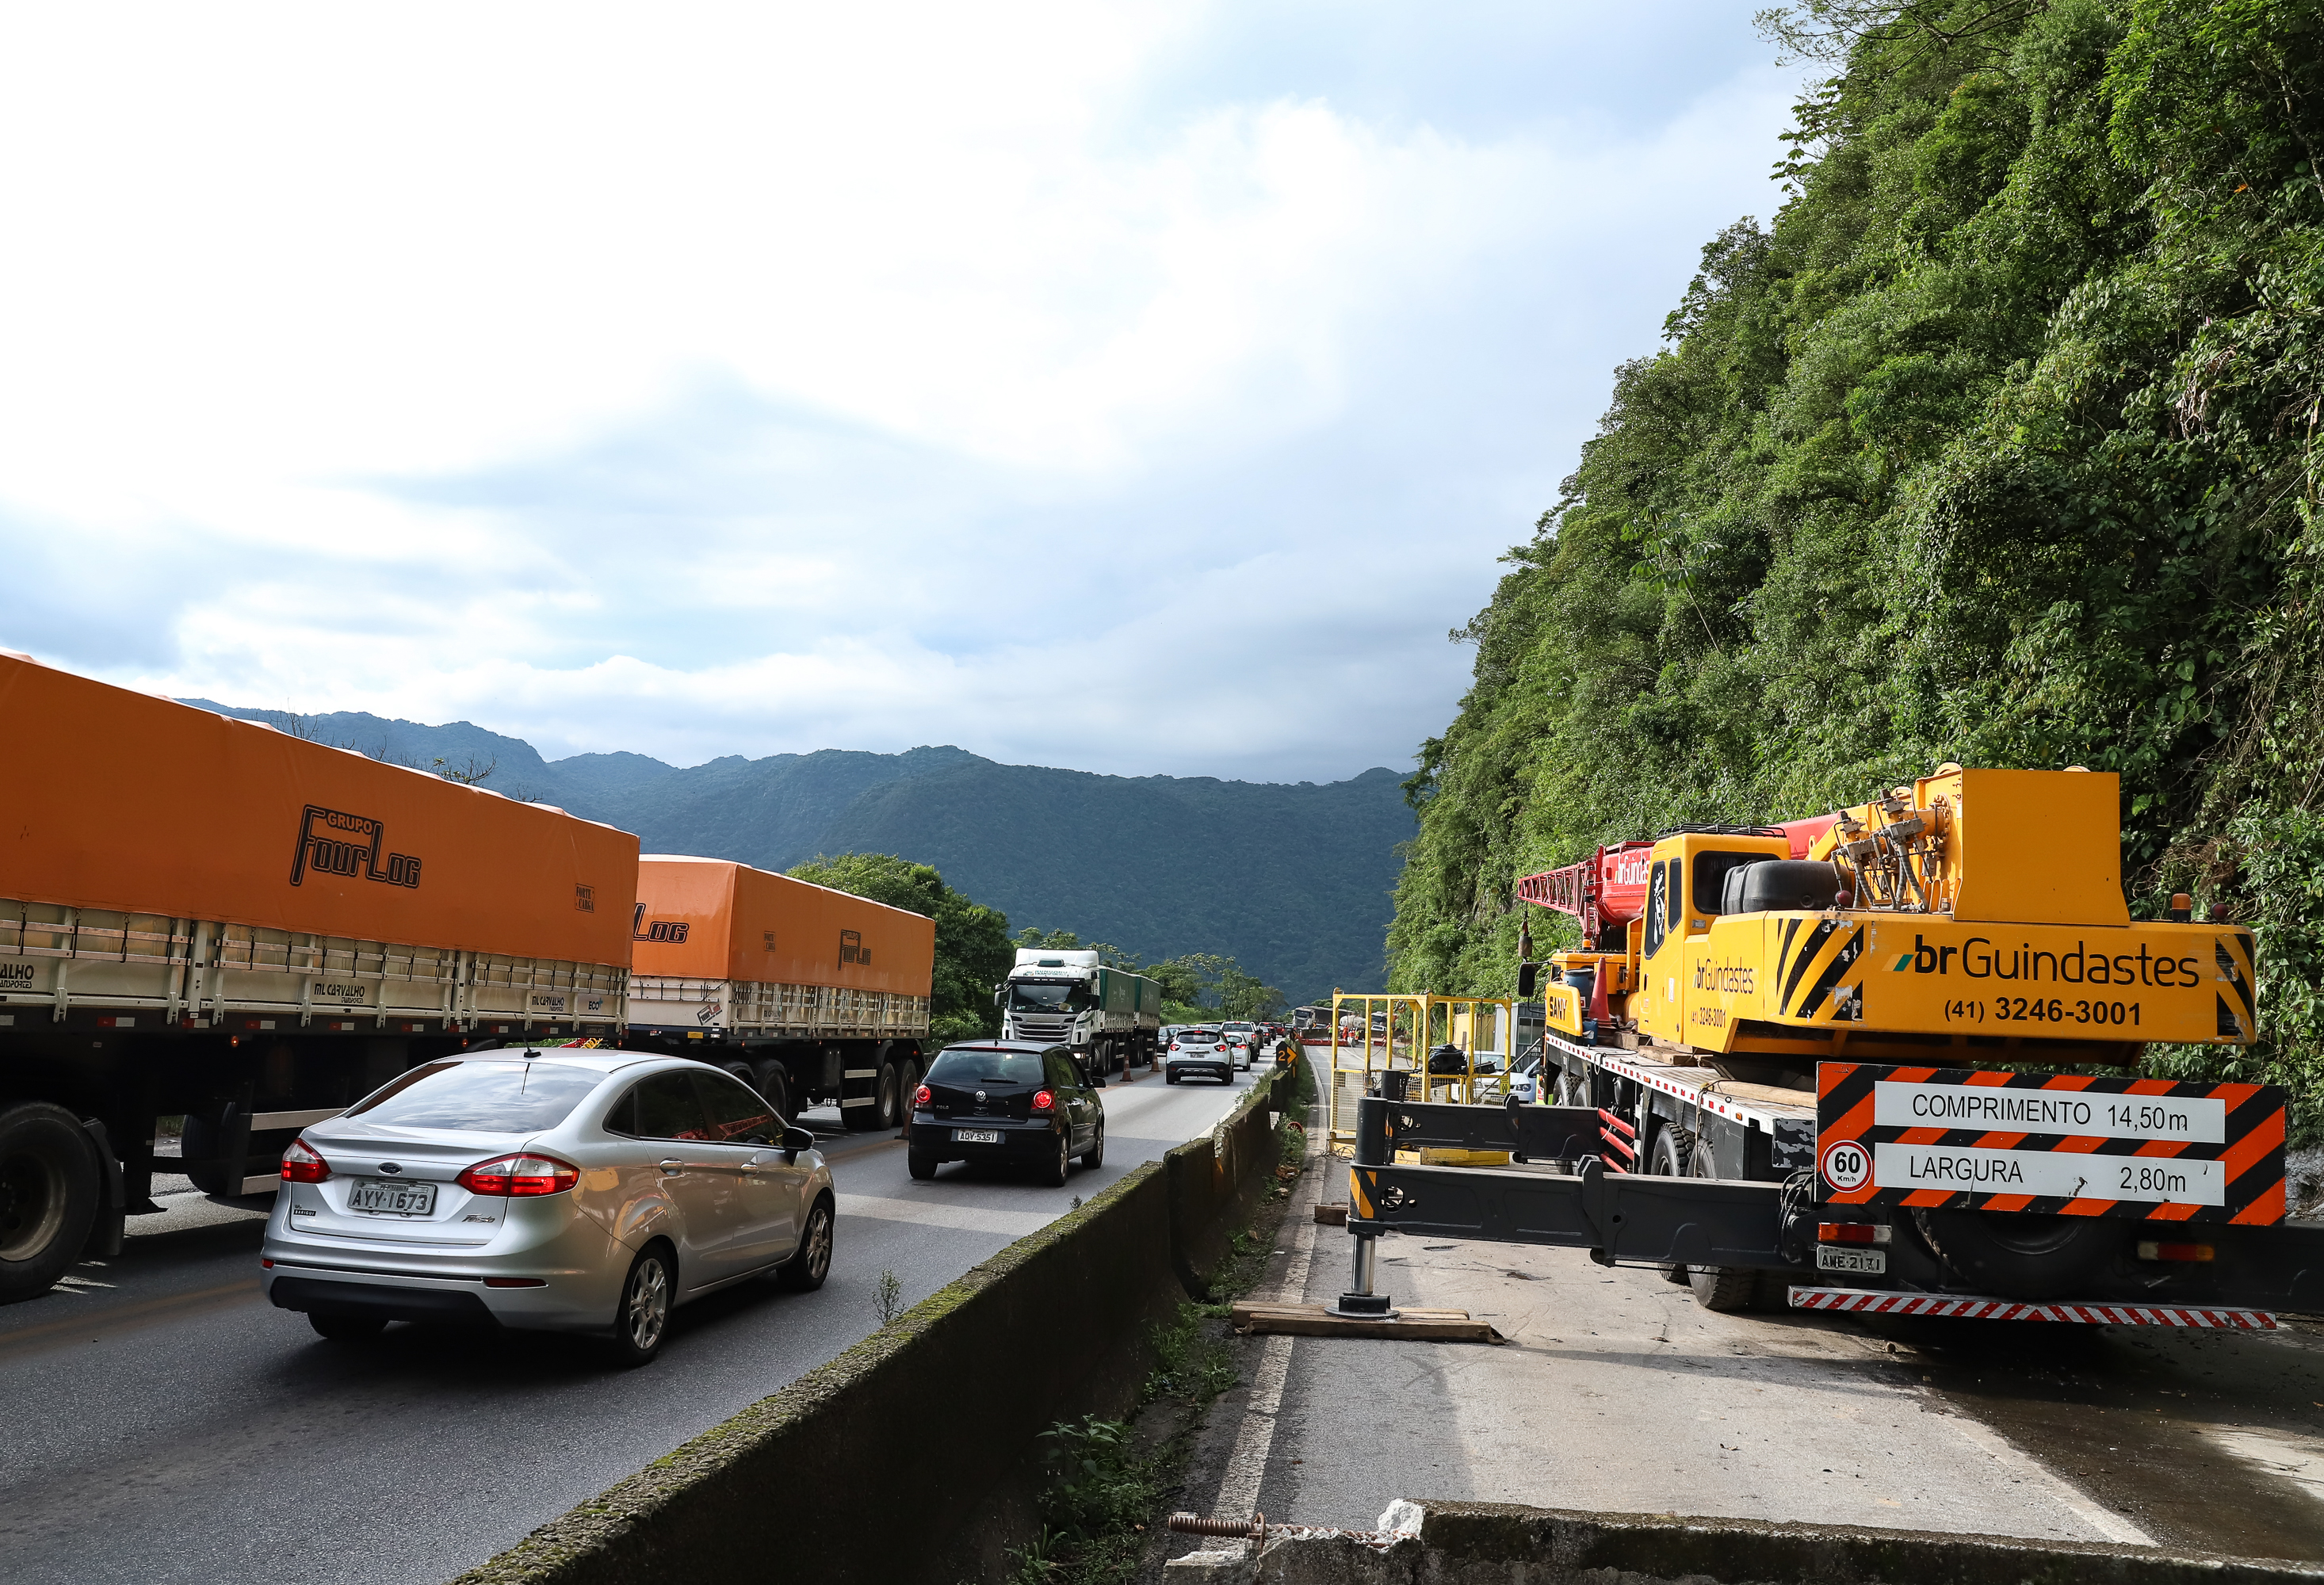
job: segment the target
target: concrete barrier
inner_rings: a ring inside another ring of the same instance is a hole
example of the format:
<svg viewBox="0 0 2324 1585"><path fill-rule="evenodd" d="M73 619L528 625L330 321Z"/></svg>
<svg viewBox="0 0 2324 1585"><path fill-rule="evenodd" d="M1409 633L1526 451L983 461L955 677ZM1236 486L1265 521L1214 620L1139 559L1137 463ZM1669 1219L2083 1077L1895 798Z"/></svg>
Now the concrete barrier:
<svg viewBox="0 0 2324 1585"><path fill-rule="evenodd" d="M2324 1585L2324 1564L2172 1553L2162 1549L1742 1520L1594 1514L1492 1504L1424 1502L1419 1535L1383 1546L1331 1535L1276 1541L1256 1560L1220 1555L1215 1561L1178 1560L1164 1571L1173 1585Z"/></svg>
<svg viewBox="0 0 2324 1585"><path fill-rule="evenodd" d="M984 1572L996 1550L995 1503L1026 1480L1039 1434L1059 1420L1123 1410L1136 1397L1147 1323L1174 1311L1190 1273L1198 1283L1231 1231L1212 1224L1252 1196L1274 1162L1263 1083L1210 1138L1130 1172L1075 1212L1015 1243L853 1349L556 1520L459 1580L461 1585L641 1585L722 1577L776 1580L944 1582ZM1038 1343L1044 1369L1014 1368Z"/></svg>
<svg viewBox="0 0 2324 1585"><path fill-rule="evenodd" d="M1273 1090L1279 1083L1288 1091L1296 1080L1268 1073L1256 1082L1244 1101L1205 1138L1191 1141L1167 1153L1164 1163L1169 1191L1174 1259L1178 1278L1191 1297L1205 1296L1208 1276L1225 1252L1228 1242L1245 1220L1280 1158L1272 1123Z"/></svg>

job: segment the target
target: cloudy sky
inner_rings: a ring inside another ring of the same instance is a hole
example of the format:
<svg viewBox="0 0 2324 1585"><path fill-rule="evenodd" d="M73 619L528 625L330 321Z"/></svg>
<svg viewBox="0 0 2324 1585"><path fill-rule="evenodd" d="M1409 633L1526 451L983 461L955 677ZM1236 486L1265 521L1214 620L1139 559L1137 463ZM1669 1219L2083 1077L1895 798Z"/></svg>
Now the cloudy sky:
<svg viewBox="0 0 2324 1585"><path fill-rule="evenodd" d="M561 753L628 748L671 760L948 742L998 759L1107 771L1326 779L1409 758L1451 716L1470 659L1444 635L1475 611L1596 423L1616 362L1648 350L1711 234L1779 201L1767 177L1796 79L1750 32L1748 4L1176 1L1153 5L213 5L16 6L1 23L0 645L124 685L250 705L474 721Z"/></svg>

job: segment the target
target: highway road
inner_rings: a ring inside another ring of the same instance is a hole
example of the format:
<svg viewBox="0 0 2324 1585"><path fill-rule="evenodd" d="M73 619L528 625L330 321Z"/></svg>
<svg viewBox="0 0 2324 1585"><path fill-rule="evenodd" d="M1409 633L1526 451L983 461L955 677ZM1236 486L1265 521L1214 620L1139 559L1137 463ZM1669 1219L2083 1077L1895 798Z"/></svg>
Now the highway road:
<svg viewBox="0 0 2324 1585"><path fill-rule="evenodd" d="M1165 1085L1157 1072L1107 1090L1107 1160L1096 1173L1077 1166L1064 1189L948 1165L931 1184L911 1183L895 1138L844 1134L828 1110L799 1120L822 1131L840 1196L835 1270L822 1291L795 1295L756 1283L680 1309L660 1359L639 1371L610 1370L585 1340L522 1333L456 1333L396 1326L368 1346L325 1343L301 1315L271 1309L257 1290L259 1219L189 1195L113 1260L78 1267L66 1287L0 1312L0 1400L12 1424L0 1442L0 1577L14 1585L105 1581L388 1585L447 1580L877 1330L876 1285L890 1269L914 1303L1141 1163L1212 1128L1250 1083Z"/></svg>

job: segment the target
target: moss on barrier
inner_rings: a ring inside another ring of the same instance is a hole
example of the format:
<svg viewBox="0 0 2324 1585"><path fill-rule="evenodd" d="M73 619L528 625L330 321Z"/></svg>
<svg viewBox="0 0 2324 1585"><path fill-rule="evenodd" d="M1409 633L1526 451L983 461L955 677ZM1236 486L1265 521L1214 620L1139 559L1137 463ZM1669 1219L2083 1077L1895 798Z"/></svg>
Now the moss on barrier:
<svg viewBox="0 0 2324 1585"><path fill-rule="evenodd" d="M1135 1363L1146 1323L1174 1310L1188 1275L1199 1283L1227 1244L1220 1219L1258 1192L1275 1159L1265 1125L1269 1074L1219 1128L1217 1139L1203 1138L1130 1172L1073 1212L1019 1240L840 1355L538 1530L455 1582L458 1585L643 1585L726 1571L752 1580L908 1580L935 1578L957 1534L991 1516L991 1500L1053 1423L1114 1405L1094 1402ZM990 1380L991 1361L1018 1354L1028 1337L1039 1337L1051 1372L1011 1375L1008 1390L977 1395L980 1448L965 1461L955 1442L928 1435L918 1412L936 1396L959 1403L964 1384Z"/></svg>

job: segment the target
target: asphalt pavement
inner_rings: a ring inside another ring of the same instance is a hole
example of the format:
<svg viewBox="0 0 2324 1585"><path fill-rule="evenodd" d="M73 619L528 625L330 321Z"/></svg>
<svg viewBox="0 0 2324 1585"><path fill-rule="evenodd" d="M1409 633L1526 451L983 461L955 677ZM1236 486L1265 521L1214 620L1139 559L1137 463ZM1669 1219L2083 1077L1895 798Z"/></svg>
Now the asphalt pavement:
<svg viewBox="0 0 2324 1585"><path fill-rule="evenodd" d="M586 1340L533 1333L472 1334L396 1326L371 1345L328 1344L300 1315L267 1306L257 1287L261 1219L247 1206L176 1195L166 1216L138 1218L121 1258L81 1265L49 1296L0 1309L0 1399L12 1424L0 1441L0 1577L15 1585L235 1580L239 1585L397 1585L448 1579L876 1331L878 1281L891 1270L913 1304L1140 1164L1212 1128L1250 1084L1166 1086L1157 1070L1106 1090L1107 1158L1056 1189L956 1164L916 1184L895 1137L841 1133L835 1112L808 1112L798 1120L821 1131L840 1199L834 1273L821 1291L799 1295L756 1282L679 1309L660 1359L638 1371L611 1370ZM770 1504L769 1545L779 1547L779 1501Z"/></svg>
<svg viewBox="0 0 2324 1585"><path fill-rule="evenodd" d="M1601 1268L1581 1251L1395 1236L1380 1240L1375 1287L1403 1305L1466 1309L1509 1340L1502 1345L1293 1337L1238 1340L1244 1383L1215 1409L1189 1488L1190 1505L1226 1516L1264 1511L1273 1522L1369 1528L1394 1498L1494 1501L1612 1512L1725 1516L2163 1546L2247 1556L2324 1557L2324 1328L2298 1319L2270 1333L2197 1333L2150 1328L1957 1321L1896 1324L1775 1310L1714 1314L1651 1267ZM1329 1304L1349 1283L1349 1236L1313 1221L1314 1200L1345 1201L1345 1163L1316 1163L1292 1204L1259 1296Z"/></svg>

